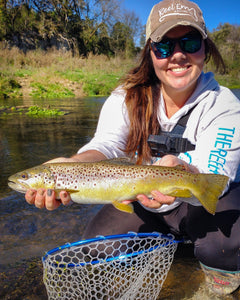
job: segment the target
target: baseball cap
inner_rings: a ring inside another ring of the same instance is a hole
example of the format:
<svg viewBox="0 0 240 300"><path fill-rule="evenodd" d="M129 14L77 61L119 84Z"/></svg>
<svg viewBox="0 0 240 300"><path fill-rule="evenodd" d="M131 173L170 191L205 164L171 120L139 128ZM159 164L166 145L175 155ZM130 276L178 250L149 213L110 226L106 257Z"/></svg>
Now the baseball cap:
<svg viewBox="0 0 240 300"><path fill-rule="evenodd" d="M153 6L147 22L146 29L146 39L147 41L150 37L153 42L159 42L166 33L171 29L179 25L191 26L198 30L202 34L203 39L207 39L207 33L205 23L202 12L198 5L196 3L186 0L164 0Z"/></svg>

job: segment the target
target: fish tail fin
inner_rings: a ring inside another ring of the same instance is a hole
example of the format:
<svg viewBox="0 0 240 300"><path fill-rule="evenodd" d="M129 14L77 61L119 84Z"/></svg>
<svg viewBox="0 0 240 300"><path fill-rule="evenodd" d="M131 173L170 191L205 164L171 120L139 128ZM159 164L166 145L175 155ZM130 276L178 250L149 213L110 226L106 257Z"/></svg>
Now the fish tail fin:
<svg viewBox="0 0 240 300"><path fill-rule="evenodd" d="M229 179L228 177L224 175L214 174L199 174L199 178L202 182L200 189L195 188L194 196L196 196L200 202L207 211L212 214L215 214L218 200L221 195L223 192L227 184Z"/></svg>

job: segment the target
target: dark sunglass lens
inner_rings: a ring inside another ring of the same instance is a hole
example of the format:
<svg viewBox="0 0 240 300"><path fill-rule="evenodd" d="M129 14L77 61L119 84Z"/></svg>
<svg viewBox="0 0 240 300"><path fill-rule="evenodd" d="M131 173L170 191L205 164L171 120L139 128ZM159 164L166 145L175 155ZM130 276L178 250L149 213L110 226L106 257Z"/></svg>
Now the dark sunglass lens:
<svg viewBox="0 0 240 300"><path fill-rule="evenodd" d="M183 48L182 50L187 52L188 53L194 53L200 50L201 46L202 38L197 36L195 37L187 37L181 40L181 47Z"/></svg>
<svg viewBox="0 0 240 300"><path fill-rule="evenodd" d="M172 54L174 46L172 42L168 40L163 41L158 43L153 43L154 47L154 52L157 58L166 58L170 56Z"/></svg>

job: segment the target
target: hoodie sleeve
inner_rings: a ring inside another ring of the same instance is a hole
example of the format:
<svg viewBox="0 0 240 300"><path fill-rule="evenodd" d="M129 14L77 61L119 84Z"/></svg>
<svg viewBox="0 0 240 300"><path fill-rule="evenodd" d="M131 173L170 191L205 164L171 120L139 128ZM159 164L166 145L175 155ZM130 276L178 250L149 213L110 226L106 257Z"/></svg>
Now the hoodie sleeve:
<svg viewBox="0 0 240 300"><path fill-rule="evenodd" d="M101 110L96 131L94 136L91 141L80 149L79 149L78 153L84 152L88 150L97 150L104 154L108 159L125 156L123 149L125 149L125 146L128 135L128 131L129 125L128 116L124 100L125 100L125 95L124 91L119 88L111 94L105 102Z"/></svg>
<svg viewBox="0 0 240 300"><path fill-rule="evenodd" d="M201 173L223 174L229 177L229 182L222 194L224 194L228 189L231 182L240 182L240 171L239 169L240 159L240 101L229 89L222 87L217 91L213 91L209 93L208 97L199 103L198 105L191 115L183 136L186 137L196 146L195 150L180 154L179 157L188 163L196 166ZM190 204L198 206L202 204L193 196ZM185 201L182 198L178 198L178 200Z"/></svg>
<svg viewBox="0 0 240 300"><path fill-rule="evenodd" d="M236 181L240 181L238 177L238 170L240 162L240 102L229 89L221 87L219 91L210 96L202 103L199 104L198 111L195 111L190 118L186 131L186 135L191 137L196 145L195 150L184 154L180 154L180 158L196 166L200 172L205 173L223 174L228 176L230 178L230 182ZM199 121L197 121L197 114L201 115Z"/></svg>

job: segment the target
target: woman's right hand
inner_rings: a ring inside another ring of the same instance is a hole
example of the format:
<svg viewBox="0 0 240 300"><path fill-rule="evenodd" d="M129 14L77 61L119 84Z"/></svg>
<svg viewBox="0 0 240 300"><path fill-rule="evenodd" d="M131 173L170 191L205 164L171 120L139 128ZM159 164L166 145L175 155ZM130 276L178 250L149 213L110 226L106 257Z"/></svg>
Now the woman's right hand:
<svg viewBox="0 0 240 300"><path fill-rule="evenodd" d="M40 209L45 208L49 210L53 210L57 208L62 204L67 205L71 202L71 198L68 192L62 190L59 194L60 199L56 199L56 195L54 190L48 189L46 190L41 188L37 190L30 189L26 191L25 198L28 203L35 206Z"/></svg>
<svg viewBox="0 0 240 300"><path fill-rule="evenodd" d="M55 191L51 189L47 189L39 188L38 190L30 189L26 191L25 197L26 201L30 204L35 206L40 209L45 208L49 210L53 210L57 208L62 204L65 205L69 205L71 201L71 198L69 193L65 191L60 191L58 198L61 198L56 200L56 195ZM101 153L97 151L93 150L89 150L80 154L77 154L69 158L62 157L56 158L46 162L47 163L51 163L72 162L82 162L99 161L107 158Z"/></svg>
<svg viewBox="0 0 240 300"><path fill-rule="evenodd" d="M36 190L32 189L27 190L25 197L26 201L31 205L35 205L36 207L40 209L45 208L49 210L53 210L57 208L62 204L67 205L71 202L71 198L68 192L62 190L59 194L60 199L56 199L56 194L54 190L50 189L44 190L46 189L40 188ZM73 162L77 161L76 159L72 158L59 157L46 162L47 163L69 162Z"/></svg>

